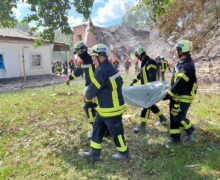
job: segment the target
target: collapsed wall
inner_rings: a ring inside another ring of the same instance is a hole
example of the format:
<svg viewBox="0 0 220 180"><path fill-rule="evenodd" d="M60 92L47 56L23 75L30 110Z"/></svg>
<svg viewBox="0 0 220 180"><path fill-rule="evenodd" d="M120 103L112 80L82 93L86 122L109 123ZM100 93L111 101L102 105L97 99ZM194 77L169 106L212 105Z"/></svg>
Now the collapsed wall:
<svg viewBox="0 0 220 180"><path fill-rule="evenodd" d="M167 43L162 39L158 37L157 39L151 36L152 32L146 31L136 30L125 25L117 25L119 26L114 26L107 28L96 27L96 33L97 41L101 43L104 43L112 47L113 45L113 51L120 60L121 56L125 58L128 58L134 51L137 46L143 46L146 50L148 54L154 57L155 57L159 54L170 57L170 47L165 46Z"/></svg>
<svg viewBox="0 0 220 180"><path fill-rule="evenodd" d="M177 32L173 32L167 39L162 38L159 34L159 30L155 29L150 31L146 31L136 30L126 26L127 25L118 25L107 28L95 27L96 38L99 43L103 43L109 46L113 47L113 51L118 59L125 58L130 58L136 47L140 45L144 47L147 53L153 58L159 55L164 57L168 59L172 64L175 60L174 54L175 50L175 43L185 35ZM210 32L210 36L206 40L204 45L200 52L192 52L192 56L195 62L197 68L198 76L199 81L220 83L220 29L220 23L213 28L214 29ZM193 29L192 32L185 32L188 33L193 33Z"/></svg>

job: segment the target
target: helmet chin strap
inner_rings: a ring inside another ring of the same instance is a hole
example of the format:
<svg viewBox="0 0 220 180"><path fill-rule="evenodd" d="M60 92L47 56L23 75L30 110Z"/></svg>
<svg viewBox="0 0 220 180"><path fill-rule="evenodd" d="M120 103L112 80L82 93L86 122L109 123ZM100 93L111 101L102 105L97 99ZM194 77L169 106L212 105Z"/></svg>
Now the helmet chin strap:
<svg viewBox="0 0 220 180"><path fill-rule="evenodd" d="M98 60L100 66L101 60L100 62L99 56L96 56Z"/></svg>
<svg viewBox="0 0 220 180"><path fill-rule="evenodd" d="M181 58L183 54L181 51L177 51L178 55L178 58Z"/></svg>
<svg viewBox="0 0 220 180"><path fill-rule="evenodd" d="M180 58L185 55L189 54L189 52L183 53L181 51L177 51L178 53L178 57Z"/></svg>

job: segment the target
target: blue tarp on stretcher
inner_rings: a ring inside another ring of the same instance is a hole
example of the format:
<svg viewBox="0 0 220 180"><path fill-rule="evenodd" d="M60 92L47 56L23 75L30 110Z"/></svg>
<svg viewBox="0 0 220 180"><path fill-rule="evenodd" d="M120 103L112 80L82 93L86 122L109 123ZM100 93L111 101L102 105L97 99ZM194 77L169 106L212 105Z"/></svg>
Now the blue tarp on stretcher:
<svg viewBox="0 0 220 180"><path fill-rule="evenodd" d="M148 108L160 101L164 98L168 91L170 87L170 85L166 82L154 81L156 82L151 82L145 85L141 85L128 87L124 87L122 90L125 103L135 106L141 107Z"/></svg>

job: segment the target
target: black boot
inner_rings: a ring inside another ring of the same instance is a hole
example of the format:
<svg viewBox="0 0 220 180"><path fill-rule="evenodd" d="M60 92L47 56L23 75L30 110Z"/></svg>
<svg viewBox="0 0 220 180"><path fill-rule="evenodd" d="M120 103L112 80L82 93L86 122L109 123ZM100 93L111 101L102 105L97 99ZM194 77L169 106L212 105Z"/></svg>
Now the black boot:
<svg viewBox="0 0 220 180"><path fill-rule="evenodd" d="M123 152L119 152L116 154L112 155L112 159L117 160L129 159L130 158L129 155L129 149L126 150L128 151Z"/></svg>
<svg viewBox="0 0 220 180"><path fill-rule="evenodd" d="M136 134L141 132L145 133L143 132L146 132L146 122L141 122L141 125L140 123L139 127L133 129L133 132Z"/></svg>
<svg viewBox="0 0 220 180"><path fill-rule="evenodd" d="M79 155L83 157L83 158L87 158L86 159L95 161L100 160L100 158L101 150L92 149L88 152L83 151L79 152Z"/></svg>
<svg viewBox="0 0 220 180"><path fill-rule="evenodd" d="M160 115L162 116L159 116L159 119L160 123L163 123L167 121L167 119L164 115Z"/></svg>
<svg viewBox="0 0 220 180"><path fill-rule="evenodd" d="M176 136L172 135L168 138L168 141L166 142L175 144L180 143L180 135L174 135Z"/></svg>
<svg viewBox="0 0 220 180"><path fill-rule="evenodd" d="M193 124L190 128L185 130L187 134L186 136L186 140L191 141L193 141L193 138L195 130L195 126Z"/></svg>

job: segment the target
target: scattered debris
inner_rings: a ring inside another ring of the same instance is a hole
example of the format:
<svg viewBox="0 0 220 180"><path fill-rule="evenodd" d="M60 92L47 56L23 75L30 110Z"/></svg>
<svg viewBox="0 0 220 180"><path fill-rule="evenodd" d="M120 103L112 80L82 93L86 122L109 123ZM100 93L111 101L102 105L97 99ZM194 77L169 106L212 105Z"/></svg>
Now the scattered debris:
<svg viewBox="0 0 220 180"><path fill-rule="evenodd" d="M194 165L190 165L184 166L187 168L192 168L200 166L200 164L192 164Z"/></svg>

